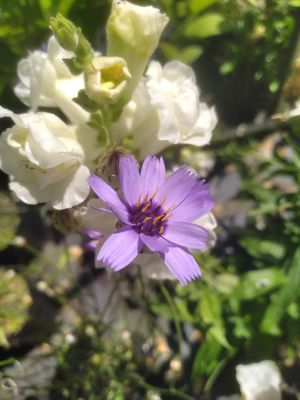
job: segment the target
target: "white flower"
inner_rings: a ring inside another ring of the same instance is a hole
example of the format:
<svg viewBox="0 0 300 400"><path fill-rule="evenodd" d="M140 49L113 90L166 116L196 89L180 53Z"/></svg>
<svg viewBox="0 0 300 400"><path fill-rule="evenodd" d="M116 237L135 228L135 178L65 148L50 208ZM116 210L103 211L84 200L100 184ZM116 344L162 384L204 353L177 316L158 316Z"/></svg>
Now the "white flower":
<svg viewBox="0 0 300 400"><path fill-rule="evenodd" d="M72 123L82 123L88 121L88 113L72 100L84 86L83 74L76 76L72 75L63 60L72 57L74 53L64 50L58 43L53 35L48 42L47 52L37 50L32 53L26 58L21 60L18 64L17 72L20 81L15 87L15 95L26 105L36 111L38 107L57 107L62 110Z"/></svg>
<svg viewBox="0 0 300 400"><path fill-rule="evenodd" d="M168 63L163 67L157 61L152 61L146 73L146 79L139 84L130 102L126 105L120 118L112 128L112 135L115 140L119 141L126 136L133 135L133 144L140 152L142 158L149 154L154 154L173 144L189 144L200 146L208 144L212 136L212 132L216 125L217 119L214 108L210 108L206 103L199 101L199 92L192 68L180 62L174 61Z"/></svg>
<svg viewBox="0 0 300 400"><path fill-rule="evenodd" d="M128 99L138 83L143 74L147 64L151 56L158 44L161 35L165 27L169 20L167 16L161 13L160 10L151 6L140 6L132 4L127 1L118 0L114 0L112 6L111 14L107 22L107 36L108 48L107 52L109 56L118 56L124 58L127 62L129 71L132 76L127 89Z"/></svg>
<svg viewBox="0 0 300 400"><path fill-rule="evenodd" d="M128 70L126 61L119 57L106 57L98 56L93 58L86 68L85 71L85 91L90 98L99 103L113 102L114 103L121 99L128 84L128 82L131 76Z"/></svg>
<svg viewBox="0 0 300 400"><path fill-rule="evenodd" d="M279 370L275 363L268 360L266 360L259 363L255 363L246 365L238 365L236 369L236 377L240 386L241 394L243 395L243 399L248 400L281 400L281 375Z"/></svg>
<svg viewBox="0 0 300 400"><path fill-rule="evenodd" d="M0 107L0 117L10 117L16 125L4 131L0 137L0 168L10 176L10 188L20 200L28 204L36 204L42 202L49 203L54 209L64 209L72 207L85 200L90 191L87 179L90 174L89 166L92 166L92 161L98 156L99 150L97 146L97 132L86 126L69 126L53 114L47 113L29 113L17 115L10 111Z"/></svg>

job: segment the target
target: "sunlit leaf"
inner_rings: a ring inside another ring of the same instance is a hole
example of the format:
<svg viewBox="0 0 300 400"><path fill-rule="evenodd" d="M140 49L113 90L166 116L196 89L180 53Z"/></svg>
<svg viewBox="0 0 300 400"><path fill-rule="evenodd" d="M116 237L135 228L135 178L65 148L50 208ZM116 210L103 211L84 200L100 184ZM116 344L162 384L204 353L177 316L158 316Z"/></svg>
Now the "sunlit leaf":
<svg viewBox="0 0 300 400"><path fill-rule="evenodd" d="M4 193L0 193L0 251L7 247L11 243L14 238L15 232L17 227L19 223L19 218L17 214L15 203Z"/></svg>
<svg viewBox="0 0 300 400"><path fill-rule="evenodd" d="M251 271L246 273L241 277L240 284L236 288L232 296L236 296L242 300L251 300L256 298L266 293L275 288L283 285L286 283L287 279L284 273L281 269L273 268L269 268L256 271Z"/></svg>
<svg viewBox="0 0 300 400"><path fill-rule="evenodd" d="M26 283L24 279L12 270L8 270L6 271L1 269L0 272L0 339L0 345L7 345L7 341L6 338L11 334L19 330L27 319L27 312L28 308L31 303L31 297Z"/></svg>
<svg viewBox="0 0 300 400"><path fill-rule="evenodd" d="M285 286L280 290L278 294L274 295L273 301L267 309L264 316L261 326L262 331L272 335L280 335L281 333L280 323L287 311L288 306L300 296L300 290L299 292L300 282L300 247L295 252L293 257L290 262L290 267L288 275L288 280Z"/></svg>
<svg viewBox="0 0 300 400"><path fill-rule="evenodd" d="M213 334L209 331L207 334L205 339L203 343L202 342L198 351L197 351L193 365L192 378L195 379L204 374L210 374L217 366L220 359L220 355L222 348L221 344L217 341Z"/></svg>
<svg viewBox="0 0 300 400"><path fill-rule="evenodd" d="M211 333L218 342L223 346L227 348L231 347L226 338L225 333L225 328L223 319L222 314L222 307L220 297L214 295L213 291L208 288L203 287L201 293L201 297L199 305L199 311L204 323L211 327L210 330Z"/></svg>
<svg viewBox="0 0 300 400"><path fill-rule="evenodd" d="M188 5L189 3L189 7L192 13L196 14L203 11L211 6L216 3L217 3L218 0L189 0Z"/></svg>
<svg viewBox="0 0 300 400"><path fill-rule="evenodd" d="M240 240L240 244L247 249L248 253L253 257L257 258L267 255L279 260L282 259L285 253L285 249L284 245L276 241L268 240L262 240L262 238L253 236L248 236Z"/></svg>
<svg viewBox="0 0 300 400"><path fill-rule="evenodd" d="M208 13L187 23L184 29L183 34L188 38L204 38L216 35L221 33L221 24L223 21L223 15L216 13Z"/></svg>
<svg viewBox="0 0 300 400"><path fill-rule="evenodd" d="M170 43L165 42L160 44L160 48L164 54L167 59L175 59L184 63L189 64L190 64L197 60L201 55L204 49L200 46L196 45L187 46L183 48L179 48L174 45Z"/></svg>

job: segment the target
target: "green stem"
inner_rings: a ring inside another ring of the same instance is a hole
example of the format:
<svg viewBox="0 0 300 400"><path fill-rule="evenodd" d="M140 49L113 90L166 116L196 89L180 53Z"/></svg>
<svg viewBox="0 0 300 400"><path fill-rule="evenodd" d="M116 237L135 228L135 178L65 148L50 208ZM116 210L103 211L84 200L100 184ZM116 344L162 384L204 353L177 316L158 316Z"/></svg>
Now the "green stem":
<svg viewBox="0 0 300 400"><path fill-rule="evenodd" d="M179 350L181 365L183 368L183 363L182 344L182 340L183 340L181 327L180 326L180 322L178 316L178 312L177 307L174 301L170 295L170 294L163 284L160 281L160 288L166 300L170 307L174 322L176 331L179 348Z"/></svg>
<svg viewBox="0 0 300 400"><path fill-rule="evenodd" d="M153 390L157 391L161 394L170 395L175 400L175 398L185 400L194 400L194 397L188 396L190 395L185 394L178 390L173 388L163 388L152 385L145 381L143 377L142 377L136 373L131 373L130 376L135 380L137 384L144 388L149 390Z"/></svg>

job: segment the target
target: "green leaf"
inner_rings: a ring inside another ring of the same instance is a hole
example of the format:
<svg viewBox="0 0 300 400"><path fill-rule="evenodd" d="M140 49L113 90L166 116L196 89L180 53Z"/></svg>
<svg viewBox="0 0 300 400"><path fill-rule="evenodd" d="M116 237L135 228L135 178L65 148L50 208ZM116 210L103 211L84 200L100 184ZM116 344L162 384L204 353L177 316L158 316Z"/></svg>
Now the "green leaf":
<svg viewBox="0 0 300 400"><path fill-rule="evenodd" d="M237 297L242 300L252 300L263 295L268 292L277 287L281 286L285 284L287 280L287 278L282 270L278 268L269 268L260 270L247 272L240 278L240 283L231 296Z"/></svg>
<svg viewBox="0 0 300 400"><path fill-rule="evenodd" d="M281 330L280 325L282 319L286 313L288 306L298 298L300 294L299 290L300 284L300 247L295 252L293 257L290 262L290 266L288 275L288 279L286 284L274 297L272 302L266 311L261 324L261 330L266 333L277 336L281 334Z"/></svg>
<svg viewBox="0 0 300 400"><path fill-rule="evenodd" d="M75 1L76 0L61 0L58 7L57 12L62 14L64 15L68 14L68 13L72 7Z"/></svg>
<svg viewBox="0 0 300 400"><path fill-rule="evenodd" d="M296 115L298 116L291 117L288 121L289 126L290 125L292 129L295 134L300 135L300 115Z"/></svg>
<svg viewBox="0 0 300 400"><path fill-rule="evenodd" d="M289 0L288 3L290 5L296 7L300 7L300 0Z"/></svg>
<svg viewBox="0 0 300 400"><path fill-rule="evenodd" d="M15 203L5 194L0 192L0 251L6 248L12 241L14 239L15 233L19 223L19 218L17 214Z"/></svg>
<svg viewBox="0 0 300 400"><path fill-rule="evenodd" d="M187 23L183 31L183 35L188 38L197 38L201 39L216 35L221 33L221 24L223 21L223 15L216 13L208 13L203 16L199 17L188 22Z"/></svg>
<svg viewBox="0 0 300 400"><path fill-rule="evenodd" d="M172 44L165 42L160 44L160 48L164 54L164 56L168 59L175 59L187 64L190 64L194 62L200 57L203 52L203 48L201 46L195 45L188 46L183 48L179 48Z"/></svg>
<svg viewBox="0 0 300 400"><path fill-rule="evenodd" d="M211 333L214 337L220 344L228 349L232 348L231 347L226 338L225 333L225 328L223 319L222 314L222 309L220 297L216 294L209 288L203 286L201 293L201 297L199 305L199 311L204 323L211 327L210 330Z"/></svg>
<svg viewBox="0 0 300 400"><path fill-rule="evenodd" d="M4 37L14 36L19 34L23 32L24 30L23 28L14 26L15 25L2 24L0 27L0 38L6 38Z"/></svg>
<svg viewBox="0 0 300 400"><path fill-rule="evenodd" d="M210 7L214 4L217 3L218 0L189 0L189 7L192 13L195 14L199 13Z"/></svg>
<svg viewBox="0 0 300 400"><path fill-rule="evenodd" d="M220 344L213 335L211 331L208 331L205 340L201 345L198 351L197 351L193 365L192 374L192 379L196 379L204 374L208 375L212 373L219 363L220 359L220 355L222 348Z"/></svg>
<svg viewBox="0 0 300 400"><path fill-rule="evenodd" d="M31 299L27 285L24 279L18 275L12 270L0 270L0 345L7 345L6 337L18 331L26 321L27 317L27 309L31 303Z"/></svg>
<svg viewBox="0 0 300 400"><path fill-rule="evenodd" d="M276 241L268 240L263 240L259 237L252 236L248 236L240 240L240 244L245 248L246 248L248 252L252 257L256 258L260 258L264 256L270 256L277 260L281 260L285 254L285 249L284 245Z"/></svg>

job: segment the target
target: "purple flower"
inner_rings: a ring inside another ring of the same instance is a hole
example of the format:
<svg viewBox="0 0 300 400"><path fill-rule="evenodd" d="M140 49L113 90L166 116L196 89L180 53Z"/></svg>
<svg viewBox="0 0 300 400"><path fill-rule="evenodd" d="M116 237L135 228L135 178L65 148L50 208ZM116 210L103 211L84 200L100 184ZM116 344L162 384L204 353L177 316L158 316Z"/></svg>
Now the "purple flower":
<svg viewBox="0 0 300 400"><path fill-rule="evenodd" d="M185 284L202 275L197 263L188 249L201 250L206 249L209 234L207 230L192 222L210 211L214 205L208 186L193 173L185 167L181 167L167 178L163 159L149 156L144 160L140 173L134 156L120 157L119 168L119 174L120 186L123 193L123 198L104 181L96 175L89 176L89 183L94 192L107 206L112 213L119 219L121 227L109 236L98 251L97 260L117 272L127 266L135 259L145 246L152 252L158 253L170 271L181 283Z"/></svg>

